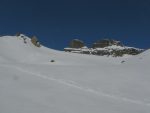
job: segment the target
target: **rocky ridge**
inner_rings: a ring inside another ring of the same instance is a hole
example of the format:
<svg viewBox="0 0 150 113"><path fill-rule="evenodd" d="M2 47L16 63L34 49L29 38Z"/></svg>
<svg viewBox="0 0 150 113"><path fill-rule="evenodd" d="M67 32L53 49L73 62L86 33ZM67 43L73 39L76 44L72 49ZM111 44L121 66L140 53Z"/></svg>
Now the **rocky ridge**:
<svg viewBox="0 0 150 113"><path fill-rule="evenodd" d="M100 40L94 43L91 48L86 47L83 41L77 39L73 39L75 40L72 40L70 44L72 46L70 46L66 48L64 48L64 51L68 52L77 53L84 54L95 55L104 56L104 55L106 56L121 57L125 55L136 55L144 51L145 50L137 48L125 46L119 41L110 39L106 39Z"/></svg>
<svg viewBox="0 0 150 113"><path fill-rule="evenodd" d="M30 38L33 45L37 47L41 47L41 46L40 42L39 42L37 37L35 36L33 36ZM15 33L17 34L14 36L21 37L24 41L24 43L27 43L26 38L27 40L27 36L23 34L19 33Z"/></svg>

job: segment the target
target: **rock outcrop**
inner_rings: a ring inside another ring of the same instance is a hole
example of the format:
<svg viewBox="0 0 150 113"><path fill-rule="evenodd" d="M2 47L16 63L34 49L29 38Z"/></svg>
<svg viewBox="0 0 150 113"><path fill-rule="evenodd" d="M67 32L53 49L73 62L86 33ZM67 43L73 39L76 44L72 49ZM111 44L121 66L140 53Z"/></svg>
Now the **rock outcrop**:
<svg viewBox="0 0 150 113"><path fill-rule="evenodd" d="M105 39L98 41L92 45L92 48L103 48L109 46L116 45L117 46L121 46L122 48L123 44L119 41L118 41L110 39Z"/></svg>
<svg viewBox="0 0 150 113"><path fill-rule="evenodd" d="M75 39L71 41L69 47L72 48L80 48L84 47L84 42L80 40L76 39Z"/></svg>
<svg viewBox="0 0 150 113"><path fill-rule="evenodd" d="M41 46L39 41L38 40L36 36L34 36L31 38L31 42L37 47L40 47Z"/></svg>
<svg viewBox="0 0 150 113"><path fill-rule="evenodd" d="M37 47L41 47L40 41L39 43L37 36L36 38L36 36L32 36L31 39L32 44ZM26 38L27 40L27 36L18 32L18 33L15 34L15 36L20 37L22 38L25 44L27 43Z"/></svg>
<svg viewBox="0 0 150 113"><path fill-rule="evenodd" d="M142 50L144 49L139 49L137 48L124 46L120 41L105 39L98 41L92 45L92 48L89 48L83 45L79 47L80 46L70 46L69 48L65 48L63 49L67 52L70 52L84 54L96 55L103 56L105 55L106 56L121 57L125 55L136 55L144 51ZM81 42L83 42L82 40Z"/></svg>

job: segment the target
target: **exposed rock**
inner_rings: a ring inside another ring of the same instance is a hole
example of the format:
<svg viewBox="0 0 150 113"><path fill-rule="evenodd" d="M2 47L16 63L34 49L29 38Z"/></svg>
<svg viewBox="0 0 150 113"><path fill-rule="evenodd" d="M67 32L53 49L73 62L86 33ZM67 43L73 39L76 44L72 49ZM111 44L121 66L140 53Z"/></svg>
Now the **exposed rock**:
<svg viewBox="0 0 150 113"><path fill-rule="evenodd" d="M38 40L36 36L34 36L31 38L31 42L37 47L40 47L41 46L39 41Z"/></svg>
<svg viewBox="0 0 150 113"><path fill-rule="evenodd" d="M27 36L23 34L18 32L18 33L15 34L15 36L23 38L26 38Z"/></svg>
<svg viewBox="0 0 150 113"><path fill-rule="evenodd" d="M27 43L26 39L28 38L23 38L23 42L26 44Z"/></svg>
<svg viewBox="0 0 150 113"><path fill-rule="evenodd" d="M110 39L104 39L99 41L98 41L92 45L92 48L103 48L109 46L115 45L119 46L123 46L123 44L119 41L114 40Z"/></svg>
<svg viewBox="0 0 150 113"><path fill-rule="evenodd" d="M122 62L121 60L121 63L125 63L124 59Z"/></svg>
<svg viewBox="0 0 150 113"><path fill-rule="evenodd" d="M67 52L70 52L84 54L97 55L102 56L106 55L105 56L122 57L124 55L136 55L144 51L143 49L140 49L132 47L123 46L123 45L120 41L105 39L100 41L99 41L93 44L93 48L82 47L79 48L79 46L75 48L74 45L72 48L72 46L69 48L65 48L63 49Z"/></svg>
<svg viewBox="0 0 150 113"><path fill-rule="evenodd" d="M72 48L80 48L84 47L84 42L80 40L76 39L75 39L71 41L69 47Z"/></svg>
<svg viewBox="0 0 150 113"><path fill-rule="evenodd" d="M15 36L22 38L24 43L26 44L27 43L26 39L27 41L27 36L18 32L18 34L17 32Z"/></svg>
<svg viewBox="0 0 150 113"><path fill-rule="evenodd" d="M51 60L50 62L55 62L55 60Z"/></svg>

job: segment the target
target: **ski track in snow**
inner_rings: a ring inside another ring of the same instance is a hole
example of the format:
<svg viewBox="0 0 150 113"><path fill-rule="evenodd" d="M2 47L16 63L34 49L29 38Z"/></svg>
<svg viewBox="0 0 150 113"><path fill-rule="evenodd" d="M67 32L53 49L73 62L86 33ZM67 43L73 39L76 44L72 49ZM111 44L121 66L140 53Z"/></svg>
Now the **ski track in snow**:
<svg viewBox="0 0 150 113"><path fill-rule="evenodd" d="M79 90L93 94L99 96L101 96L116 100L120 101L127 102L134 104L147 106L150 107L150 103L147 103L139 100L129 99L131 98L122 97L114 95L109 94L101 91L102 92L98 91L94 90L95 89L87 88L82 86L76 82L67 80L59 79L54 78L46 76L47 75L40 74L26 70L23 69L19 67L10 66L6 65L0 65L1 67L5 67L17 69L18 71L23 72L28 74L33 75L37 77L41 77L40 78L48 80L57 82L57 83L65 85L70 87L75 88Z"/></svg>

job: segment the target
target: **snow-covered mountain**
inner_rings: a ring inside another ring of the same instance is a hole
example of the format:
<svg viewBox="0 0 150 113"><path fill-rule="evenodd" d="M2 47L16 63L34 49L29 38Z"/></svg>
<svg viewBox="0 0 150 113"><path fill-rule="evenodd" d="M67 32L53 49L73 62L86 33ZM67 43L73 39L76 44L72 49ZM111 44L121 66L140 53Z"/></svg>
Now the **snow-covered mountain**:
<svg viewBox="0 0 150 113"><path fill-rule="evenodd" d="M31 39L24 35L17 36L6 36L0 37L0 113L68 113L150 113L150 69L149 71L150 63L150 50L145 51L141 54L134 56L113 57L99 56L93 56L82 54L68 53L60 51L53 50L42 46L38 47L34 45L31 41Z"/></svg>

